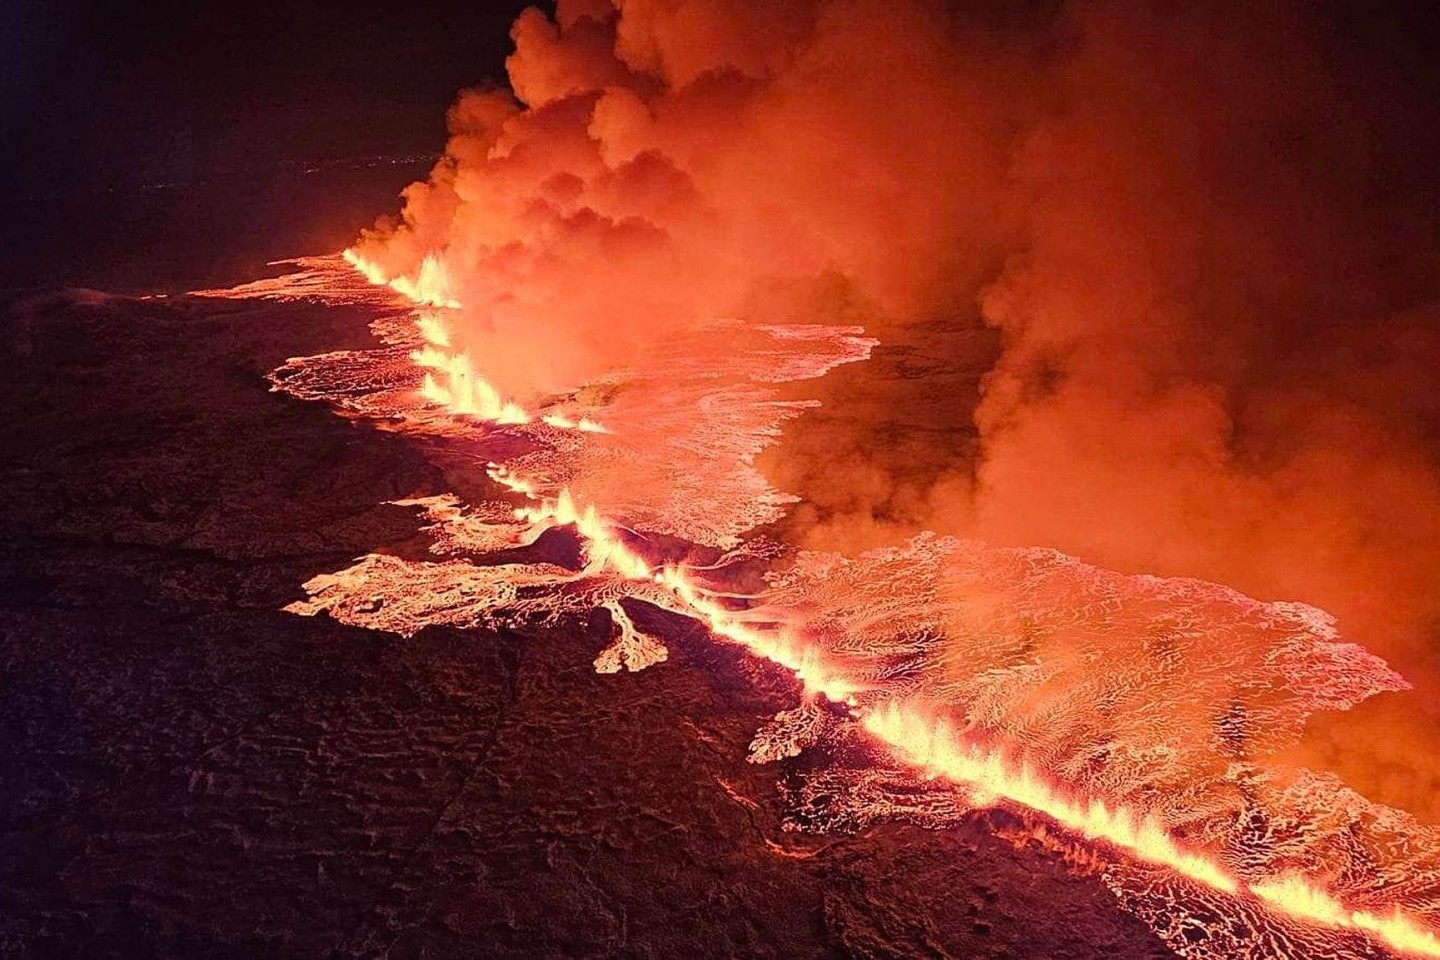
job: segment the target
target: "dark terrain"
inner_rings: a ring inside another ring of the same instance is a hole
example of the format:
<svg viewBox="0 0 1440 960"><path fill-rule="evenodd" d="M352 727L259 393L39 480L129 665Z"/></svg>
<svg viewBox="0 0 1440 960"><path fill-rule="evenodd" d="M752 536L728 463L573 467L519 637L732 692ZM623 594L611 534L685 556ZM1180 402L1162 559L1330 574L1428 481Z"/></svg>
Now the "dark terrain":
<svg viewBox="0 0 1440 960"><path fill-rule="evenodd" d="M369 344L364 315L344 309L188 298L141 301L72 294L13 295L3 309L3 491L0 533L0 953L10 956L754 956L1155 957L1167 954L1142 923L1122 913L1097 877L1075 877L1056 855L996 838L992 813L946 833L896 825L836 838L785 832L778 783L787 771L745 763L747 745L762 720L795 702L793 685L694 633L672 637L671 661L637 675L596 676L590 663L601 640L590 625L526 634L428 629L410 641L280 612L305 579L375 549L414 550L414 516L382 501L445 488L439 472L406 440L345 421L324 408L267 392L264 374L288 356Z"/></svg>

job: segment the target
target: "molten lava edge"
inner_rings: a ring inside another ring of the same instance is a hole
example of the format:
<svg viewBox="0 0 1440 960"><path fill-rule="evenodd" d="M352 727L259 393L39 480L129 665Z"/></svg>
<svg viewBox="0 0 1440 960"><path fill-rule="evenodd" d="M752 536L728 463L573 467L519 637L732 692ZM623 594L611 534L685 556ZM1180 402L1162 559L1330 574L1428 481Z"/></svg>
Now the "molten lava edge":
<svg viewBox="0 0 1440 960"><path fill-rule="evenodd" d="M962 610L977 623L1005 622L995 608L1012 596L1068 597L1053 584L1094 574L1101 601L1074 616L1120 625L1171 604L1275 640L1248 669L1276 673L1245 708L1236 740L1283 738L1316 707L1344 708L1371 694L1406 686L1380 660L1339 641L1323 613L1296 605L1262 605L1212 585L1096 573L1050 553L1004 552L946 541L923 541L909 553L880 551L857 562L806 555L794 569L766 575L770 589L736 598L695 568L645 549L635 530L688 540L718 556L715 569L755 559L743 534L778 517L788 502L754 473L753 457L801 407L779 402L764 389L764 367L784 364L793 379L820 376L837 364L864 360L874 343L852 328L778 329L754 356L726 350L714 362L752 373L720 383L698 353L685 381L635 388L634 400L584 400L583 392L536 406L500 395L453 340L446 316L461 309L438 258L427 258L415 275L393 278L349 249L343 259L373 287L356 286L337 258L303 260L301 273L204 295L300 298L376 305L380 351L293 359L272 376L277 388L414 435L475 444L488 457L488 475L504 500L466 505L451 497L406 502L424 511L442 561L421 565L377 556L306 584L310 597L286 609L406 634L439 622L465 626L605 608L618 636L595 660L599 671L642 670L666 660L665 645L634 626L621 600L644 602L700 621L712 635L795 672L809 702L843 704L849 730L859 729L917 774L961 787L972 805L1001 803L1042 815L1084 840L1175 875L1180 882L1263 908L1278 924L1347 937L1358 934L1400 952L1440 957L1440 939L1430 926L1436 905L1420 891L1391 899L1382 882L1351 886L1369 892L1359 903L1337 889L1315 850L1281 853L1243 870L1207 839L1225 819L1227 789L1263 789L1262 761L1240 749L1224 758L1197 749L1178 758L1149 757L1151 786L1164 789L1189 770L1215 778L1192 796L1127 805L1032 761L1026 738L1064 757L1042 732L1005 742L1003 720L988 726L939 691L980 681L938 673L930 619L909 630L909 610ZM1074 645L1047 650L1041 646L988 672L994 689L1050 690L1046 711L1021 703L1034 719L1096 737L1093 717L1074 721L1064 700L1086 695L1056 686L1086 667L1064 662ZM888 625L856 598L827 600L822 583L875 574L867 565L899 567L913 602ZM473 564L466 558L527 546L555 527L572 529L582 543L580 569L538 563ZM994 605L952 594L946 570L978 556L977 570L1016 565L1018 589L996 588ZM1141 692L1111 688L1091 670L1086 680L1101 690L1119 728L1147 704ZM1417 852L1401 869L1440 859L1440 841L1418 824L1403 822ZM802 731L782 727L777 755L792 754L818 737L813 724ZM673 399L675 437L648 437L663 413L643 405ZM635 487L693 467L701 479L676 478L676 492ZM1148 720L1134 722L1136 749L1164 746ZM1171 826L1209 801L1220 811L1178 834ZM1184 633L1180 655L1156 640L1157 657L1185 657L1199 645ZM1330 673L1312 697L1290 688ZM724 331L742 345L755 331ZM1108 655L1097 646L1089 663Z"/></svg>

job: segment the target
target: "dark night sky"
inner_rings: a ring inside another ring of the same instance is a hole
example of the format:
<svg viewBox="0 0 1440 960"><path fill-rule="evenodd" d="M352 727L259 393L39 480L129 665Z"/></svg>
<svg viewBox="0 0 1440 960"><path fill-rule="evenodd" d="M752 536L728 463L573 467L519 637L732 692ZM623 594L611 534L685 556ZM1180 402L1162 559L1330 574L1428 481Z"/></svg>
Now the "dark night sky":
<svg viewBox="0 0 1440 960"><path fill-rule="evenodd" d="M248 269L261 260L341 243L373 215L394 209L394 190L425 171L424 163L363 173L332 163L370 157L436 153L443 142L443 112L459 88L502 78L510 24L524 0L449 0L429 4L261 2L209 3L55 3L44 0L10 0L0 40L0 215L5 223L0 287L38 282L145 284L146 271L161 286ZM1330 4L1328 17L1369 56L1389 63L1427 100L1440 93L1436 18L1431 4ZM297 168L332 161L322 176L297 182Z"/></svg>
<svg viewBox="0 0 1440 960"><path fill-rule="evenodd" d="M49 4L22 1L7 17L4 45L6 121L18 129L18 160L27 179L46 186L74 180L104 186L154 177L193 177L208 167L435 149L445 107L458 88L500 74L509 45L508 26L523 2L429 4L422 15L406 4L362 3L325 5L277 2L218 4Z"/></svg>
<svg viewBox="0 0 1440 960"><path fill-rule="evenodd" d="M256 257L302 253L305 240L340 237L352 230L360 210L381 213L394 208L393 193L425 166L324 175L296 187L294 170L319 162L438 152L444 142L443 111L460 88L503 77L509 24L526 4L520 1L431 3L422 9L399 3L304 4L264 0L258 3L51 3L22 0L8 5L0 40L0 126L7 149L0 155L6 262L0 283L130 281L144 266L121 261L174 255L165 248L207 246L226 261L254 249ZM286 244L285 229L304 238L300 250ZM188 271L162 267L158 273L188 280ZM248 192L256 202L237 203Z"/></svg>

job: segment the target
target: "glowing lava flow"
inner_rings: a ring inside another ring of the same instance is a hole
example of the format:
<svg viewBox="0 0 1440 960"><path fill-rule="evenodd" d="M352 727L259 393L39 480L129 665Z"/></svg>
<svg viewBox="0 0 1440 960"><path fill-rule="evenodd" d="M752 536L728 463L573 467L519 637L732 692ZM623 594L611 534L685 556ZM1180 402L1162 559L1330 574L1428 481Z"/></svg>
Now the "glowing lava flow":
<svg viewBox="0 0 1440 960"><path fill-rule="evenodd" d="M980 801L1005 802L1041 814L1089 840L1105 843L1145 862L1164 866L1195 882L1227 894L1252 896L1286 917L1334 928L1364 931L1402 952L1440 957L1440 938L1398 910L1387 917L1364 911L1351 911L1319 888L1293 875L1280 882L1243 883L1212 858L1180 847L1157 822L1093 799L1069 798L1028 766L1011 764L1000 753L965 744L946 724L893 699L870 709L856 706L866 687L826 668L814 651L797 647L780 631L774 634L749 627L712 599L678 567L653 568L626 544L591 506L580 508L566 490L555 500L537 497L530 483L492 467L491 476L512 491L531 499L538 505L517 509L517 516L540 525L572 526L584 542L589 571L611 570L629 580L652 580L668 589L686 613L706 624L711 633L792 671L801 680L808 697L820 694L833 701L847 703L866 731L885 744L899 760L969 788Z"/></svg>
<svg viewBox="0 0 1440 960"><path fill-rule="evenodd" d="M1028 768L1011 769L999 754L963 744L943 721L934 721L905 709L903 704L891 703L862 717L863 727L890 745L901 758L926 770L1045 815L1089 839L1109 843L1145 861L1163 865L1199 883L1230 894L1247 893L1284 916L1333 928L1366 931L1396 950L1426 956L1440 956L1440 937L1398 910L1386 917L1365 911L1349 910L1319 888L1294 875L1279 881L1246 884L1229 875L1221 865L1204 856L1181 849L1158 824L1099 802L1068 799Z"/></svg>
<svg viewBox="0 0 1440 960"><path fill-rule="evenodd" d="M440 259L434 254L426 255L413 279L408 276L388 277L382 268L363 257L351 247L342 252L342 257L372 284L390 287L417 305L457 309L461 306L460 301L454 297L450 291L448 276Z"/></svg>
<svg viewBox="0 0 1440 960"><path fill-rule="evenodd" d="M625 580L659 584L673 603L664 604L707 625L711 633L795 673L807 694L846 704L864 729L904 763L966 787L982 802L1003 802L1043 815L1087 839L1109 845L1143 862L1160 865L1206 888L1262 903L1278 917L1338 930L1362 931L1394 950L1440 958L1440 937L1398 909L1387 916L1346 907L1322 888L1298 876L1249 883L1237 877L1211 856L1183 848L1157 821L1095 799L1071 797L1032 768L1012 762L1000 752L967 742L946 722L903 700L878 698L868 683L847 676L816 649L792 639L780 625L759 629L714 599L714 595L677 567L656 567L630 547L593 505L580 506L566 488L553 498L542 496L533 483L492 464L490 478L531 503L516 510L516 517L540 529L569 525L582 540L586 575L612 572ZM454 304L444 286L424 292L425 270L416 281L389 281L347 251L346 258L374 282L384 282L409 297L413 288L431 303ZM416 351L416 362L431 369L446 369L454 385L470 376L442 363L443 351ZM623 632L629 623L618 603L610 608ZM447 395L455 412L470 413L451 390ZM443 271L429 270L431 283L443 278ZM438 348L441 329L426 338Z"/></svg>
<svg viewBox="0 0 1440 960"><path fill-rule="evenodd" d="M517 403L504 400L491 384L477 373L466 354L448 354L434 344L411 352L411 360L426 370L420 391L425 399L459 415L467 415L501 424L523 424L530 422L531 416ZM420 328L423 336L432 336L437 333L444 338L444 328L431 316L431 324ZM441 374L445 381L443 385L436 379L435 373Z"/></svg>
<svg viewBox="0 0 1440 960"><path fill-rule="evenodd" d="M405 276L389 277L383 269L348 247L342 254L343 259L374 285L389 287L422 309L415 316L415 326L426 344L411 353L411 360L425 371L420 392L426 400L452 413L497 423L517 425L529 423L535 418L518 403L504 398L476 369L466 352L452 352L451 338L439 310L459 310L462 303L453 295L444 263L433 252L424 258L414 277ZM572 418L559 413L548 413L539 418L548 425L560 429L588 432L605 432L605 427L588 418Z"/></svg>
<svg viewBox="0 0 1440 960"><path fill-rule="evenodd" d="M1229 894L1239 891L1239 883L1220 866L1200 855L1182 850L1158 823L1138 818L1124 809L1112 809L1098 801L1080 802L1062 797L1048 782L1024 765L1014 771L1000 754L965 745L943 720L933 720L892 701L877 710L866 712L861 721L864 728L891 746L905 761L994 797L1040 812L1091 840L1101 840L1121 848L1149 862L1162 864L1189 878Z"/></svg>
<svg viewBox="0 0 1440 960"><path fill-rule="evenodd" d="M1393 948L1404 952L1427 956L1440 956L1440 939L1430 930L1416 922L1397 909L1387 917L1366 911L1350 910L1330 896L1299 877L1291 876L1279 881L1251 884L1248 889L1251 893L1284 914L1330 927L1355 929L1367 932Z"/></svg>
<svg viewBox="0 0 1440 960"><path fill-rule="evenodd" d="M771 633L751 628L713 600L678 567L653 568L626 544L591 506L580 508L565 490L554 500L537 498L531 485L494 467L490 475L511 490L533 500L537 506L517 509L517 516L540 525L572 526L583 541L590 572L610 570L630 580L652 580L668 589L686 613L706 624L712 634L738 644L752 653L791 670L801 680L808 696L822 694L832 701L847 703L866 731L887 745L901 761L970 788L978 798L1007 802L1043 815L1090 840L1106 843L1148 863L1162 865L1191 880L1227 894L1248 894L1287 917L1335 928L1365 931L1399 951L1440 957L1440 937L1397 910L1390 917L1348 909L1319 888L1293 875L1279 882L1243 883L1213 859L1179 846L1157 822L1098 801L1068 798L1032 769L1009 763L1000 753L965 744L944 720L935 720L901 702L889 701L871 709L857 708L857 697L867 688L827 669L815 652L788 642L783 632Z"/></svg>
<svg viewBox="0 0 1440 960"><path fill-rule="evenodd" d="M708 595L706 590L687 577L682 569L669 566L655 569L616 534L613 526L601 518L592 504L581 509L566 489L553 499L539 497L531 484L493 465L488 474L504 487L531 500L535 506L516 509L516 516L540 527L572 526L583 541L588 572L612 571L629 580L652 581L666 588L678 602L677 609L706 624L712 634L745 647L749 651L794 672L804 683L808 693L822 693L832 700L854 704L854 694L864 688L824 669L814 649L805 649L788 642L783 634L773 635L749 627Z"/></svg>
<svg viewBox="0 0 1440 960"><path fill-rule="evenodd" d="M421 392L425 399L455 413L503 424L522 424L530 422L531 416L517 403L504 400L491 384L478 374L466 354L446 352L452 341L438 312L427 311L417 314L416 327L427 345L411 353L411 360L425 371ZM389 277L381 267L365 258L352 248L346 248L341 257L373 284L389 287L421 308L459 309L461 305L451 292L447 272L436 254L427 254L413 278L408 276ZM436 373L445 380L443 384L437 379Z"/></svg>

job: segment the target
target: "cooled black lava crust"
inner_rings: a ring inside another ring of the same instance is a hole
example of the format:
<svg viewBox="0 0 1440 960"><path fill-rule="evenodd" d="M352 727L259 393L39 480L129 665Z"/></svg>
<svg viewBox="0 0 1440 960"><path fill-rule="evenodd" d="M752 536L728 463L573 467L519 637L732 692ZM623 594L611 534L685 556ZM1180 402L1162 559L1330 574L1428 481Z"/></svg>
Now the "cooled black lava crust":
<svg viewBox="0 0 1440 960"><path fill-rule="evenodd" d="M306 579L372 550L418 551L413 514L383 502L447 485L409 442L269 391L263 374L289 356L371 344L360 312L323 307L189 299L139 301L70 294L13 295L0 311L0 450L0 953L11 956L774 956L1140 958L1168 955L1142 923L1121 912L1098 878L1074 876L1053 854L994 838L987 815L945 833L895 825L835 838L785 832L777 769L744 762L756 726L794 701L793 684L684 629L669 637L671 661L637 675L596 676L590 663L602 640L586 622L528 635L430 629L409 641L279 612Z"/></svg>

